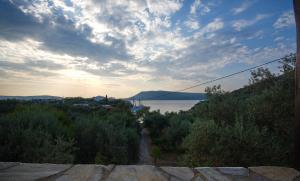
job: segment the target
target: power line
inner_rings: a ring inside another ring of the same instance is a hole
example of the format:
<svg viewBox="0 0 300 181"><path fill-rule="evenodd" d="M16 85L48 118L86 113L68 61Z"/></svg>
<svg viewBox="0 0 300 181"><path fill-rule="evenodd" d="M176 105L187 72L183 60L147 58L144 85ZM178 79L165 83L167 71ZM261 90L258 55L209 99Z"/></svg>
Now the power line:
<svg viewBox="0 0 300 181"><path fill-rule="evenodd" d="M251 67L237 72L220 77L202 83L199 81L195 83L199 83L194 85L189 87L178 90L171 92L170 92L156 96L154 96L147 99L152 99L157 98L168 95L173 94L177 92L182 92L199 86L207 84L223 79L239 74L261 67L275 62L281 62L279 61L283 58L277 58L279 59L275 59L262 64Z"/></svg>

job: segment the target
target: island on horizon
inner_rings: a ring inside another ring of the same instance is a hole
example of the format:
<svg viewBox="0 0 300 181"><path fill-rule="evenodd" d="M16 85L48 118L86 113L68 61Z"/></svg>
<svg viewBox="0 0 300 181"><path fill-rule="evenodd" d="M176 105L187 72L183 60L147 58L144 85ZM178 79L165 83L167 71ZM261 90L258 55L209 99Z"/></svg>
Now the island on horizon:
<svg viewBox="0 0 300 181"><path fill-rule="evenodd" d="M126 100L204 100L207 98L206 93L198 93L184 92L180 92L166 91L160 90L158 91L142 91L135 95L127 98L124 98ZM21 100L51 100L49 99L60 100L66 98L71 98L69 97L54 96L48 95L42 95L22 96L8 96L0 95L0 100L12 99ZM106 97L104 96L95 96L90 98L99 98L103 99ZM121 99L123 99L122 98L118 98Z"/></svg>
<svg viewBox="0 0 300 181"><path fill-rule="evenodd" d="M199 93L181 92L164 91L158 90L160 91L143 91L131 97L127 98L127 100L203 100L207 98L206 93Z"/></svg>

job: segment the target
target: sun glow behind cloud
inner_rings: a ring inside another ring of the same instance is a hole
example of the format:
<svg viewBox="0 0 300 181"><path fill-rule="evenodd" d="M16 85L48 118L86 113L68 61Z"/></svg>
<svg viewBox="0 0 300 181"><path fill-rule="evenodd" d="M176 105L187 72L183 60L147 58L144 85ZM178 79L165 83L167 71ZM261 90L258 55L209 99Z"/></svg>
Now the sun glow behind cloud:
<svg viewBox="0 0 300 181"><path fill-rule="evenodd" d="M94 0L37 0L33 1L12 0L0 2L0 95L25 95L48 94L62 96L91 96L108 94L112 96L121 97L129 96L141 90L175 90L192 84L196 81L209 79L244 67L279 57L295 51L295 30L291 2L273 1L234 1L230 2L201 0L160 0L116 1ZM233 86L226 86L232 89L242 85L237 83ZM264 9L254 8L256 4ZM239 67L231 66L239 63ZM203 87L195 90L202 91ZM272 2L274 6L267 6Z"/></svg>

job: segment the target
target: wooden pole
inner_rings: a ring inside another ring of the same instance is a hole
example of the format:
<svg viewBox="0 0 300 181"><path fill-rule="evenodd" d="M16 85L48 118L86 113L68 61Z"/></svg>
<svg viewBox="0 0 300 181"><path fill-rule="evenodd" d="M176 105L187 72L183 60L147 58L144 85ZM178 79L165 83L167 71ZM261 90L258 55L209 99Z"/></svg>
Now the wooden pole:
<svg viewBox="0 0 300 181"><path fill-rule="evenodd" d="M294 8L295 20L296 24L297 42L297 52L296 59L295 78L295 168L299 170L300 170L300 1L298 0L293 0Z"/></svg>

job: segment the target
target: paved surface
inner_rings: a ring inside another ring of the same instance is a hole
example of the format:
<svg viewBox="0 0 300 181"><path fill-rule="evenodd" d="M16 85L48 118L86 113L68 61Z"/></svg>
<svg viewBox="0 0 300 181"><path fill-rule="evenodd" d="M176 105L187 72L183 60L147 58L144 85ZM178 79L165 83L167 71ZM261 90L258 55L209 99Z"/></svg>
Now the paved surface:
<svg viewBox="0 0 300 181"><path fill-rule="evenodd" d="M142 132L141 130L141 135L139 149L139 164L150 164L154 163L152 161L152 157L151 159L149 148L150 142L149 131L148 133L147 129L143 128Z"/></svg>
<svg viewBox="0 0 300 181"><path fill-rule="evenodd" d="M97 181L101 180L106 181L300 181L300 172L296 171L295 169L283 167L251 167L247 168L241 167L198 167L194 168L182 167L158 167L151 165L108 165L80 164L76 165L62 164L42 164L22 163L0 162L0 181L15 180L19 181L40 180L77 181L83 181L88 180Z"/></svg>

